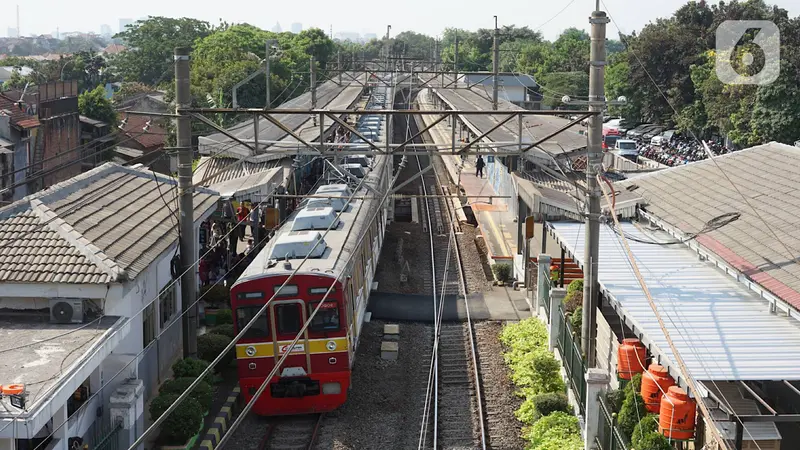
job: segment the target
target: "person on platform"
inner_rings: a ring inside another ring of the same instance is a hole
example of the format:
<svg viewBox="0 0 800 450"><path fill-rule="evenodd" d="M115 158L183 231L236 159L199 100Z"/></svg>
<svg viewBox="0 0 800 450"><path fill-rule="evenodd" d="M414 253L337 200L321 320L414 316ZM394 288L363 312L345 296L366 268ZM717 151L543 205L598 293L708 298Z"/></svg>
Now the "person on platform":
<svg viewBox="0 0 800 450"><path fill-rule="evenodd" d="M551 265L550 270L550 276L553 287L557 287L559 282L560 274L559 266L555 265Z"/></svg>
<svg viewBox="0 0 800 450"><path fill-rule="evenodd" d="M250 212L243 202L241 202L237 210L237 228L239 241L244 241L245 233L246 222L249 216Z"/></svg>
<svg viewBox="0 0 800 450"><path fill-rule="evenodd" d="M485 162L482 156L483 155L478 155L478 157L476 163L476 177L482 178L483 176L483 169L485 165Z"/></svg>

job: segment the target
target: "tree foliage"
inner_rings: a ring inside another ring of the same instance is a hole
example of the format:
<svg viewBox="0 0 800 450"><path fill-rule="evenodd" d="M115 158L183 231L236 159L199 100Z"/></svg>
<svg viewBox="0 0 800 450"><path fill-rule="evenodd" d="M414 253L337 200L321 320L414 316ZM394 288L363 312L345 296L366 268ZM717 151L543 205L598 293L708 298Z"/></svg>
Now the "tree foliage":
<svg viewBox="0 0 800 450"><path fill-rule="evenodd" d="M117 116L112 103L110 99L106 98L106 92L103 86L98 86L94 89L80 94L78 101L79 106L79 110L81 114L92 119L99 120L113 126L117 124Z"/></svg>
<svg viewBox="0 0 800 450"><path fill-rule="evenodd" d="M136 81L151 85L155 85L161 82L168 82L174 79L173 61L174 49L178 47L187 47L192 48L197 40L209 35L215 30L208 22L190 18L181 18L177 19L159 16L137 21L113 37L122 40L128 48L113 58L113 64L120 75L125 81Z"/></svg>

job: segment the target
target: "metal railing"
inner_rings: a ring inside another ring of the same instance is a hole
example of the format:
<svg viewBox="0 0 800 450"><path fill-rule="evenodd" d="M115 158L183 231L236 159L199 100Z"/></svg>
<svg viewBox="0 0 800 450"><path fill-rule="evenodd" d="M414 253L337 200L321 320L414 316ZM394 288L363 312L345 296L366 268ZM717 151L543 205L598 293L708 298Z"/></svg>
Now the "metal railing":
<svg viewBox="0 0 800 450"><path fill-rule="evenodd" d="M96 427L92 437L93 444L90 448L94 450L116 450L120 449L119 434L123 427L122 421L118 421L114 423L103 423Z"/></svg>
<svg viewBox="0 0 800 450"><path fill-rule="evenodd" d="M579 345L579 340L570 323L564 311L564 305L559 303L558 310L558 317L561 322L558 327L558 333L557 346L562 358L562 362L572 389L579 403L581 415L585 414L586 396L586 380L585 376L586 368Z"/></svg>
<svg viewBox="0 0 800 450"><path fill-rule="evenodd" d="M617 414L613 413L606 401L602 393L598 397L600 408L598 432L595 441L599 450L627 450L627 446L624 439L616 426Z"/></svg>

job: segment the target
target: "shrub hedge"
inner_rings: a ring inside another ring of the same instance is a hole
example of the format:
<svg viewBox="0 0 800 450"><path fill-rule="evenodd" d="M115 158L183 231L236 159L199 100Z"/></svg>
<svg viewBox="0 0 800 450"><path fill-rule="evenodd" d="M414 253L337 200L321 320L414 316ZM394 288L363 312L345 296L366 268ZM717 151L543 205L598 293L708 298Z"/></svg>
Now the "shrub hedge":
<svg viewBox="0 0 800 450"><path fill-rule="evenodd" d="M618 418L618 427L621 433L630 441L634 429L640 421L642 417L646 416L647 412L644 401L639 393L629 390L626 394L625 400L622 405Z"/></svg>
<svg viewBox="0 0 800 450"><path fill-rule="evenodd" d="M212 387L204 381L201 381L190 394L189 397L194 399L204 408L203 411L208 411L211 406L213 399L213 394ZM159 394L181 394L197 379L194 377L183 377L166 381L159 389Z"/></svg>
<svg viewBox="0 0 800 450"><path fill-rule="evenodd" d="M574 450L582 449L583 445L576 418L569 414L570 409L565 394L565 385L560 374L560 364L548 349L548 336L546 326L536 318L530 318L505 326L500 336L500 340L505 346L504 358L511 371L511 377L518 389L516 393L524 399L522 405L514 414L525 426L522 437L529 441L529 448L539 450Z"/></svg>
<svg viewBox="0 0 800 450"><path fill-rule="evenodd" d="M184 400L166 419L162 424L160 430L160 437L163 442L169 445L180 445L184 444L195 435L198 434L203 423L203 407L194 399L190 397ZM161 416L178 398L179 394L161 394L151 401L150 409L151 419L155 420Z"/></svg>
<svg viewBox="0 0 800 450"><path fill-rule="evenodd" d="M504 263L499 263L492 266L492 271L497 280L504 282L510 281L512 275L511 265Z"/></svg>
<svg viewBox="0 0 800 450"><path fill-rule="evenodd" d="M176 378L181 378L186 377L197 378L209 366L209 362L204 360L188 358L177 361L172 368L173 376ZM210 372L204 381L210 384L213 384L213 376Z"/></svg>
<svg viewBox="0 0 800 450"><path fill-rule="evenodd" d="M233 320L232 311L229 309L222 309L217 313L216 320L216 325L233 324Z"/></svg>
<svg viewBox="0 0 800 450"><path fill-rule="evenodd" d="M215 326L207 331L210 334L216 334L230 337L232 340L236 335L233 324L229 323L230 324L223 324Z"/></svg>
<svg viewBox="0 0 800 450"><path fill-rule="evenodd" d="M218 334L205 334L197 337L197 349L199 358L208 361L213 361L225 348L232 340L230 337ZM229 351L214 368L218 372L229 365L233 361L234 355L233 351Z"/></svg>
<svg viewBox="0 0 800 450"><path fill-rule="evenodd" d="M584 287L584 283L583 279L576 279L571 282L570 283L567 288L567 292L568 294L574 292L581 292L582 294Z"/></svg>

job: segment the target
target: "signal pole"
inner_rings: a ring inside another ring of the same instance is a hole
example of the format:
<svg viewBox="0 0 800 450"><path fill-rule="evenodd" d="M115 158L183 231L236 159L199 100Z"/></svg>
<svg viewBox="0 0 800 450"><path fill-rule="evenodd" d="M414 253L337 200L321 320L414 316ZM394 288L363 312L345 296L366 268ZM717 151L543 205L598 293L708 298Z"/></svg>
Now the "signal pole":
<svg viewBox="0 0 800 450"><path fill-rule="evenodd" d="M454 55L454 88L457 88L458 72L458 37L457 32L455 32Z"/></svg>
<svg viewBox="0 0 800 450"><path fill-rule="evenodd" d="M265 108L269 110L271 103L270 80L271 70L270 61L272 40L267 40L266 44L265 63L266 85L266 89Z"/></svg>
<svg viewBox="0 0 800 450"><path fill-rule="evenodd" d="M497 16L494 16L495 23L493 43L493 91L492 104L493 110L498 110L498 90L499 56L499 49L498 45L499 31L497 23Z"/></svg>
<svg viewBox="0 0 800 450"><path fill-rule="evenodd" d="M193 209L192 174L191 121L191 117L182 114L177 120L178 171L179 191L179 224L180 234L179 249L181 264L181 299L182 309L187 312L183 320L183 350L184 358L197 356L197 305L193 306L196 295L196 272L193 267L195 258L195 243ZM189 48L175 48L174 54L176 87L176 101L178 108L189 108L191 104L189 62Z"/></svg>

